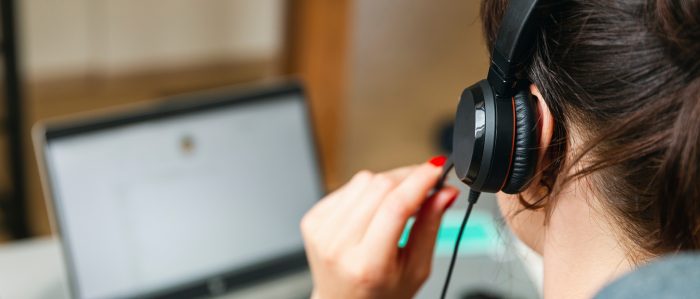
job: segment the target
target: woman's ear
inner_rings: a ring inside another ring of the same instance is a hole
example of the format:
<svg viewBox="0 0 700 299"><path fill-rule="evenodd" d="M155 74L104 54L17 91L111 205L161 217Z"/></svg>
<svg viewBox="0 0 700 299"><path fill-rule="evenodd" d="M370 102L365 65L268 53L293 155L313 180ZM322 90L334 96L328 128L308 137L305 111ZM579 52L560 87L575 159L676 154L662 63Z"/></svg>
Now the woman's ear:
<svg viewBox="0 0 700 299"><path fill-rule="evenodd" d="M543 163L548 163L544 160L546 152L550 145L553 137L554 132L555 122L547 103L542 96L537 86L531 83L530 88L531 95L536 99L536 106L538 110L538 121L537 125L539 130L538 159L536 173L539 173L542 168Z"/></svg>
<svg viewBox="0 0 700 299"><path fill-rule="evenodd" d="M513 195L500 192L497 195L499 206L509 226L518 237L521 240L528 246L539 254L543 254L543 246L545 235L545 223L546 215L543 209L536 210L524 209L521 199L531 204L535 204L540 199L544 196L544 189L541 183L543 166L551 162L546 160L547 156L547 151L553 138L555 122L547 104L536 85L532 84L530 87L530 91L536 103L535 107L538 115L537 124L539 134L538 155L537 166L533 180L529 186L519 194Z"/></svg>

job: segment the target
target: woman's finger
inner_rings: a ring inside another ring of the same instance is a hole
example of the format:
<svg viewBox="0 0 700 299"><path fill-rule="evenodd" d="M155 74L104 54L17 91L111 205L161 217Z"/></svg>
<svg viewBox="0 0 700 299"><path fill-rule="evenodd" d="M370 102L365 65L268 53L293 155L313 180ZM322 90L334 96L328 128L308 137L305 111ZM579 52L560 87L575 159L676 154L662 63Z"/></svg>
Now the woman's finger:
<svg viewBox="0 0 700 299"><path fill-rule="evenodd" d="M395 169L374 175L368 186L359 196L356 200L351 200L344 202L342 209L346 212L340 216L348 219L343 221L353 225L347 225L341 228L338 234L343 236L340 246L357 243L361 240L365 233L370 222L379 206L390 192L402 181L407 177L416 166L410 166Z"/></svg>
<svg viewBox="0 0 700 299"><path fill-rule="evenodd" d="M397 245L404 228L406 222L420 207L427 198L427 194L435 185L441 172L441 168L431 164L425 163L413 170L409 176L387 195L387 197L381 204L372 220L362 241L364 248L371 248L372 252L368 252L368 258L375 259L375 263L385 263L396 257L397 251Z"/></svg>
<svg viewBox="0 0 700 299"><path fill-rule="evenodd" d="M399 182L403 181L407 176L411 174L412 171L416 169L419 165L414 165L410 166L407 166L394 169L381 173L398 182Z"/></svg>
<svg viewBox="0 0 700 299"><path fill-rule="evenodd" d="M426 278L430 271L435 242L444 212L453 204L459 194L459 190L453 187L445 187L422 206L411 229L408 242L404 250L406 265L410 273L415 273L417 279Z"/></svg>
<svg viewBox="0 0 700 299"><path fill-rule="evenodd" d="M343 195L349 187L351 180L326 196L318 201L304 216L302 222L302 230L308 230L305 232L309 233L318 229L316 228L322 227L318 223L325 220L324 216L328 214L333 209L333 205L337 204L337 199L343 196Z"/></svg>
<svg viewBox="0 0 700 299"><path fill-rule="evenodd" d="M318 221L313 225L317 226L316 231L320 238L326 242L332 239L332 237L337 235L337 231L333 228L347 226L349 224L339 221L344 219L343 214L348 212L342 208L344 206L344 202L354 200L366 189L373 176L372 172L366 171L360 171L342 188L343 190L333 197L324 199L321 201L327 201L326 205L321 213L316 214Z"/></svg>
<svg viewBox="0 0 700 299"><path fill-rule="evenodd" d="M415 166L407 166L380 173L373 174L365 189L356 197L347 196L336 206L346 212L339 215L342 217L350 218L352 214L356 214L359 206L376 202L376 199L382 199L383 197L378 197L376 193L381 193L382 189L388 186L392 189L401 181L406 177Z"/></svg>

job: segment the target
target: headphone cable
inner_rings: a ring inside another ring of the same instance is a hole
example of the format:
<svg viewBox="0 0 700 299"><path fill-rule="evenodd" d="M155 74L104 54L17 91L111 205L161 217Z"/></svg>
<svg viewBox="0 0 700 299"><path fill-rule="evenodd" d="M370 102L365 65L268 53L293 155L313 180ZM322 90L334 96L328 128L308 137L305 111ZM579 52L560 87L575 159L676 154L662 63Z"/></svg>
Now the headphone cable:
<svg viewBox="0 0 700 299"><path fill-rule="evenodd" d="M477 202L480 195L480 192L472 190L469 191L468 204L467 209L460 227L454 247L453 252L445 281L440 298L445 299L453 271L461 240L463 233L473 208L474 204Z"/></svg>

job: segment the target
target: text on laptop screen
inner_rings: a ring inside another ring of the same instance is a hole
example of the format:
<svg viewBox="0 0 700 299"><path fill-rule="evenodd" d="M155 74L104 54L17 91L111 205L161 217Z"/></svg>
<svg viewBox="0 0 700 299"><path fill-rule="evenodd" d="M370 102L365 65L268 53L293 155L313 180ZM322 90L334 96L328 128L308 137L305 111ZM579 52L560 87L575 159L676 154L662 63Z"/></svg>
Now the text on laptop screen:
<svg viewBox="0 0 700 299"><path fill-rule="evenodd" d="M260 262L303 248L298 224L302 216L321 195L321 184L304 102L296 95L282 95L289 98L243 103L49 139L45 155L54 197L53 202L77 283L78 296L88 298L103 298L137 296Z"/></svg>

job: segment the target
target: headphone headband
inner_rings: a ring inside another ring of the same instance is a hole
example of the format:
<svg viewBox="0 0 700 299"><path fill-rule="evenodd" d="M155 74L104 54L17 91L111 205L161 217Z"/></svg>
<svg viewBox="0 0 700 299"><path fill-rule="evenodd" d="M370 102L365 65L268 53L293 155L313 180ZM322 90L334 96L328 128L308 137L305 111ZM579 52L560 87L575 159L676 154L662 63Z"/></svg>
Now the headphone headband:
<svg viewBox="0 0 700 299"><path fill-rule="evenodd" d="M510 0L500 25L496 41L491 54L491 60L487 78L495 93L500 97L504 97L508 98L512 95L518 80L517 75L530 57L531 51L535 43L537 23L533 20L535 9L539 1L537 0Z"/></svg>

